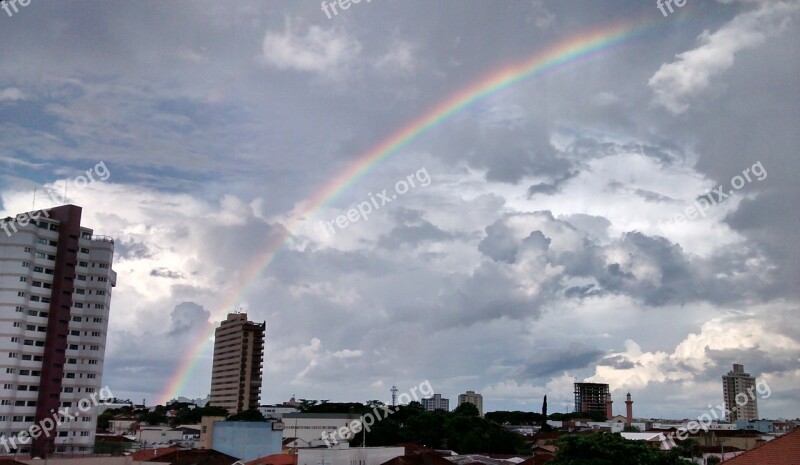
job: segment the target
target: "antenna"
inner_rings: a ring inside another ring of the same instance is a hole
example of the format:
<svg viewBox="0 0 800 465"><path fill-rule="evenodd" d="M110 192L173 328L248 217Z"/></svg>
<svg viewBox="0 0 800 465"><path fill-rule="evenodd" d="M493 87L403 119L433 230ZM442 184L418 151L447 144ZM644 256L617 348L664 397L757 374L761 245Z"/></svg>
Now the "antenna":
<svg viewBox="0 0 800 465"><path fill-rule="evenodd" d="M397 394L398 390L396 386L397 385L393 385L391 389L392 397L392 407L396 407L397 398Z"/></svg>
<svg viewBox="0 0 800 465"><path fill-rule="evenodd" d="M35 187L33 193L33 198L32 211L35 211L35 207L36 195L37 190Z"/></svg>

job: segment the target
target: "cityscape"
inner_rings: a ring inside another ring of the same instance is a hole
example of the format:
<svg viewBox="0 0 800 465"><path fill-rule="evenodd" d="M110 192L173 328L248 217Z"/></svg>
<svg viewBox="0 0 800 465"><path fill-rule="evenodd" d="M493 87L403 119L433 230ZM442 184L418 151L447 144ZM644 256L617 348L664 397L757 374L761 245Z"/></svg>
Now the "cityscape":
<svg viewBox="0 0 800 465"><path fill-rule="evenodd" d="M621 1L340 0L281 2L271 0L127 2L0 0L0 157L0 465L133 465L147 462L177 465L800 465L800 256L797 250L800 158L800 3L795 0Z"/></svg>

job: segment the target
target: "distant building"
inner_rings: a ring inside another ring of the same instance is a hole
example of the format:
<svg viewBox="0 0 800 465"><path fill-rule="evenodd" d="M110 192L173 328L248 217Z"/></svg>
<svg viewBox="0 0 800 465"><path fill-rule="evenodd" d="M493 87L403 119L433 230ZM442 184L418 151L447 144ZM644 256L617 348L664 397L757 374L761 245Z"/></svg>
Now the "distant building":
<svg viewBox="0 0 800 465"><path fill-rule="evenodd" d="M607 414L608 404L611 398L608 384L594 383L588 383L584 382L580 383L575 382L574 385L574 413L598 413Z"/></svg>
<svg viewBox="0 0 800 465"><path fill-rule="evenodd" d="M421 403L425 411L429 411L440 410L449 411L449 399L441 397L441 394L433 394L433 396L429 398L425 398L421 399Z"/></svg>
<svg viewBox="0 0 800 465"><path fill-rule="evenodd" d="M261 384L261 368L263 361L265 322L260 324L248 321L246 313L230 313L216 330L213 356L210 405L226 408L231 415L248 409L258 409Z"/></svg>
<svg viewBox="0 0 800 465"><path fill-rule="evenodd" d="M315 448L299 449L297 455L297 465L381 465L395 458L405 456L405 447L360 447L348 448L346 447L341 449Z"/></svg>
<svg viewBox="0 0 800 465"><path fill-rule="evenodd" d="M282 445L282 423L270 422L252 422L224 421L215 423L213 429L210 449L247 461L253 460L258 458L281 453Z"/></svg>
<svg viewBox="0 0 800 465"><path fill-rule="evenodd" d="M284 414L291 413L297 413L298 409L290 405L283 404L285 405L263 405L258 408L259 411L265 418L278 420L282 420Z"/></svg>
<svg viewBox="0 0 800 465"><path fill-rule="evenodd" d="M458 395L458 404L459 406L465 403L470 403L476 406L478 410L481 417L483 417L483 402L482 395L469 390L464 394Z"/></svg>
<svg viewBox="0 0 800 465"><path fill-rule="evenodd" d="M360 420L361 415L352 413L285 413L283 417L284 428L283 433L283 438L286 446L291 448L324 446L323 433L333 436L342 427L348 427L353 420Z"/></svg>
<svg viewBox="0 0 800 465"><path fill-rule="evenodd" d="M749 421L759 419L757 404L756 385L756 380L748 373L744 372L744 367L740 364L733 364L733 370L722 377L723 385L723 393L726 410L726 420L730 422L734 422L738 420L745 420Z"/></svg>

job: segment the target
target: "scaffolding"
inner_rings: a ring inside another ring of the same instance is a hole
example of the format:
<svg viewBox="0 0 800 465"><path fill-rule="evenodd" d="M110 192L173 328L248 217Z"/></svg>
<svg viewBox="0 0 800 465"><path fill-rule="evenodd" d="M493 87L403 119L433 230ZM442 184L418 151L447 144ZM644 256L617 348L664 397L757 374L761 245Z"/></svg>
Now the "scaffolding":
<svg viewBox="0 0 800 465"><path fill-rule="evenodd" d="M606 407L607 401L610 400L610 392L608 384L594 383L580 383L576 382L574 385L574 413L585 413L596 412L605 414L607 412Z"/></svg>

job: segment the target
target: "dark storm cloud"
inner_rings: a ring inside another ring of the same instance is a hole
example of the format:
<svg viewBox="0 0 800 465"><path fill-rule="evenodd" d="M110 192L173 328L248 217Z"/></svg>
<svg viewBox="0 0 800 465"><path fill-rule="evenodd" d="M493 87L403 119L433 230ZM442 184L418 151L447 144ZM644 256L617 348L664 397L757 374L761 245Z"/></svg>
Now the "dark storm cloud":
<svg viewBox="0 0 800 465"><path fill-rule="evenodd" d="M172 279L180 279L184 278L183 274L179 272L174 271L161 267L151 270L150 275L153 276L162 277Z"/></svg>
<svg viewBox="0 0 800 465"><path fill-rule="evenodd" d="M576 369L583 368L596 362L602 357L603 352L594 348L587 347L578 343L566 347L537 349L534 354L526 358L520 374L524 379L531 379L540 378Z"/></svg>

